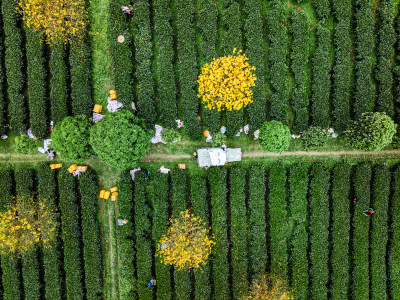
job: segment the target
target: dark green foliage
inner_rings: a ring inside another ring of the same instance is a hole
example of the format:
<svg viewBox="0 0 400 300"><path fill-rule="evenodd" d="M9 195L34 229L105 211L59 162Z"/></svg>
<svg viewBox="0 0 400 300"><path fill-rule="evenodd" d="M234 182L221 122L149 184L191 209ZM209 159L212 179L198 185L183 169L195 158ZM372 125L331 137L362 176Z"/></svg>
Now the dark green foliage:
<svg viewBox="0 0 400 300"><path fill-rule="evenodd" d="M305 149L308 149L312 147L321 147L325 145L327 141L331 138L331 134L325 129L320 127L313 126L310 126L304 133L301 137L302 144Z"/></svg>
<svg viewBox="0 0 400 300"><path fill-rule="evenodd" d="M231 264L233 269L232 273L233 287L233 294L235 299L240 299L244 297L249 286L248 277L247 238L248 238L246 206L245 199L245 191L246 173L244 169L237 167L232 167L230 170L229 180L230 188L231 223L231 241L232 245Z"/></svg>
<svg viewBox="0 0 400 300"><path fill-rule="evenodd" d="M51 54L49 62L49 69L51 74L50 79L50 97L51 115L51 119L56 123L60 122L68 115L67 102L67 69L65 59L66 54L63 45L54 45L50 47L51 51Z"/></svg>
<svg viewBox="0 0 400 300"><path fill-rule="evenodd" d="M377 82L378 97L377 98L377 111L386 112L389 116L393 118L394 114L393 91L392 93L393 85L393 72L392 68L394 55L394 46L396 42L396 35L394 27L393 27L395 11L395 5L393 1L389 0L381 0L379 4L378 13L380 21L379 23L377 47L376 51L377 57L377 63L375 75Z"/></svg>
<svg viewBox="0 0 400 300"><path fill-rule="evenodd" d="M262 2L259 0L250 0L244 1L243 10L246 15L244 26L244 35L246 42L246 54L249 59L249 64L257 69L253 72L257 78L255 87L253 89L253 103L249 104L247 111L249 117L248 121L250 128L250 132L259 129L266 117L266 100L265 69L263 43L263 29Z"/></svg>
<svg viewBox="0 0 400 300"><path fill-rule="evenodd" d="M60 240L59 236L60 228L57 226L56 231L57 240L50 242L50 248L43 248L43 254L44 276L45 296L45 300L61 300L63 292L62 289L61 261ZM57 187L56 182L55 171L51 170L50 169L48 164L42 164L39 168L37 175L40 179L38 187L38 195L41 200L46 202L47 207L52 210L56 210L56 191ZM59 222L58 216L53 220Z"/></svg>
<svg viewBox="0 0 400 300"><path fill-rule="evenodd" d="M99 225L96 217L98 210L98 183L95 175L93 171L89 169L88 171L80 175L79 176L79 188L81 203L81 221L83 244L83 256L85 272L85 278L86 298L91 300L102 299L102 258L99 235Z"/></svg>
<svg viewBox="0 0 400 300"><path fill-rule="evenodd" d="M351 123L348 133L348 138L350 146L354 149L365 151L378 151L390 144L396 131L397 125L384 113L377 112L375 113L363 113L359 119Z"/></svg>
<svg viewBox="0 0 400 300"><path fill-rule="evenodd" d="M398 213L400 210L400 168L398 167L395 172L393 184L393 192L391 204L390 215L390 231L391 237L390 242L388 262L389 268L389 277L392 280L389 282L391 299L396 299L400 297L400 214Z"/></svg>
<svg viewBox="0 0 400 300"><path fill-rule="evenodd" d="M135 259L134 235L133 200L133 183L129 171L124 171L121 175L118 186L117 215L117 219L127 219L128 223L122 226L117 226L116 231L118 243L118 256L120 261L122 262L119 267L118 278L119 291L121 299L136 299L136 291L137 287L136 283L134 257Z"/></svg>
<svg viewBox="0 0 400 300"><path fill-rule="evenodd" d="M90 117L92 115L93 103L91 73L91 55L89 41L89 37L85 34L81 37L72 38L70 45L69 60L70 68L71 90L71 103L72 109L71 111L74 116L83 115Z"/></svg>
<svg viewBox="0 0 400 300"><path fill-rule="evenodd" d="M89 143L89 131L92 126L91 123L87 117L82 115L83 116L67 117L60 122L55 125L54 129L51 134L52 142L51 146L58 152L60 153L64 159L84 159L89 157L93 152L92 148Z"/></svg>
<svg viewBox="0 0 400 300"><path fill-rule="evenodd" d="M308 247L308 233L307 229L308 215L307 207L308 203L307 195L309 179L307 166L303 164L297 164L290 169L290 174L288 178L290 185L289 189L290 195L289 201L290 209L290 218L295 225L290 241L290 273L291 283L296 299L308 299L308 284L309 282L308 267L309 262L307 257Z"/></svg>
<svg viewBox="0 0 400 300"><path fill-rule="evenodd" d="M191 197L192 211L194 215L200 217L207 227L209 226L209 222L210 214L208 206L206 179L203 177L196 175L191 177L190 181L191 191ZM194 269L195 285L195 300L211 299L210 269L210 263L209 261L199 269Z"/></svg>
<svg viewBox="0 0 400 300"><path fill-rule="evenodd" d="M349 257L350 227L350 183L350 179L351 167L344 163L339 163L334 168L332 178L332 189L331 193L332 197L332 218L333 222L332 227L332 254L331 258L332 272L332 280L331 287L332 299L340 300L348 297L350 281L350 261Z"/></svg>
<svg viewBox="0 0 400 300"><path fill-rule="evenodd" d="M167 231L168 230L169 210L169 205L168 201L169 193L169 176L166 174L156 173L152 185L152 190L151 199L154 210L153 215L153 219L152 236L155 246L157 246L158 242ZM171 272L170 273L171 268L162 263L160 258L156 257L155 262L155 273L157 282L156 287L156 294L158 299L172 299Z"/></svg>
<svg viewBox="0 0 400 300"><path fill-rule="evenodd" d="M287 125L288 125L288 110L287 110L289 102L288 75L287 57L288 53L288 42L287 29L285 24L286 18L285 12L282 4L279 0L271 1L270 8L267 15L267 19L269 47L268 60L270 71L270 82L272 91L272 95L270 101L270 117Z"/></svg>
<svg viewBox="0 0 400 300"><path fill-rule="evenodd" d="M139 299L153 299L152 292L149 288L146 287L146 282L152 278L152 253L150 235L151 237L150 207L146 196L147 174L143 171L142 171L135 174L134 189L134 197L135 201L134 206L135 231L136 241L135 245L136 253L137 279L137 288Z"/></svg>
<svg viewBox="0 0 400 300"><path fill-rule="evenodd" d="M108 114L94 126L90 129L90 143L94 150L103 161L117 168L122 170L135 167L137 163L147 152L150 146L150 133L144 129L144 122L129 111L124 110L119 112Z"/></svg>
<svg viewBox="0 0 400 300"><path fill-rule="evenodd" d="M352 288L353 299L358 300L362 300L369 299L370 282L369 273L369 240L369 236L370 218L363 215L363 211L370 207L371 168L370 164L366 163L362 163L357 166L354 181L354 191L358 201L354 207L354 213L352 231L353 229L353 252L350 254L353 259Z"/></svg>
<svg viewBox="0 0 400 300"><path fill-rule="evenodd" d="M312 123L314 126L327 127L329 126L330 99L331 81L331 73L332 61L330 56L331 38L331 31L327 28L320 24L316 27L317 45L312 61L312 72L313 76L312 87L312 110L311 108Z"/></svg>
<svg viewBox="0 0 400 300"><path fill-rule="evenodd" d="M333 99L333 114L334 118L333 125L336 130L342 131L346 129L350 120L350 109L351 87L352 66L353 67L351 56L352 46L352 41L350 32L352 11L352 0L336 0L332 2L334 14L337 22L335 23L334 32L335 58L335 63L333 67L333 91L332 95Z"/></svg>
<svg viewBox="0 0 400 300"><path fill-rule="evenodd" d="M201 37L199 52L200 68L205 63L211 63L211 61L219 56L216 51L217 37L218 32L217 29L217 23L218 13L215 1L211 0L201 0L199 6L199 10L197 13L197 22L196 24L200 31ZM202 118L204 127L212 133L212 134L220 129L220 112L217 110L210 110L202 105Z"/></svg>
<svg viewBox="0 0 400 300"><path fill-rule="evenodd" d="M372 207L376 212L371 219L372 223L371 241L370 245L371 253L370 260L371 258L371 283L372 299L381 299L383 300L388 298L387 291L387 281L386 277L388 273L386 267L386 259L388 240L388 211L390 192L390 185L391 177L389 172L385 165L377 165L374 170L373 192Z"/></svg>
<svg viewBox="0 0 400 300"><path fill-rule="evenodd" d="M282 152L288 150L289 148L291 136L288 126L285 125L280 122L274 121L265 122L260 129L259 138L261 144L264 149L269 152Z"/></svg>
<svg viewBox="0 0 400 300"><path fill-rule="evenodd" d="M250 168L249 175L249 184L248 188L249 192L249 199L248 203L249 209L250 253L249 257L250 259L250 273L252 280L260 274L264 274L266 270L267 260L266 236L264 233L266 232L265 201L266 188L265 183L265 169L261 166L254 166Z"/></svg>
<svg viewBox="0 0 400 300"><path fill-rule="evenodd" d="M164 128L161 132L161 136L165 143L172 143L179 142L181 139L181 135L178 130L174 129L166 129Z"/></svg>
<svg viewBox="0 0 400 300"><path fill-rule="evenodd" d="M218 132L220 133L215 134L212 140L212 146L215 147L219 147L225 144L226 144L227 138L227 137L224 133Z"/></svg>
<svg viewBox="0 0 400 300"><path fill-rule="evenodd" d="M179 99L179 111L181 116L185 122L185 128L187 133L193 138L199 138L201 135L200 123L198 118L199 112L199 102L196 91L197 79L197 55L195 45L195 32L193 27L194 17L194 9L193 0L175 0L177 37L177 66L180 90Z"/></svg>
<svg viewBox="0 0 400 300"><path fill-rule="evenodd" d="M228 229L227 218L227 189L226 185L227 181L227 172L225 168L219 168L215 167L210 169L208 173L209 178L211 198L212 232L214 236L215 242L211 256L212 260L212 269L214 288L214 292L213 299L229 299L229 275L228 252L229 246L227 233Z"/></svg>
<svg viewBox="0 0 400 300"><path fill-rule="evenodd" d="M13 133L21 133L26 132L26 126L25 122L26 118L26 113L25 100L22 93L24 84L23 67L22 38L20 29L18 26L18 21L20 17L19 13L17 12L18 0L4 0L2 3L2 12L4 31L5 61L5 66L7 82L8 106L8 115L10 123L10 128Z"/></svg>
<svg viewBox="0 0 400 300"><path fill-rule="evenodd" d="M29 107L30 127L34 136L41 139L47 137L49 133L47 125L47 119L46 108L47 104L46 97L46 75L47 71L45 68L45 61L42 40L41 42L42 35L26 27L25 26L26 38L26 44L27 72L28 98Z"/></svg>
<svg viewBox="0 0 400 300"><path fill-rule="evenodd" d="M312 0L313 5L317 15L318 19L322 20L327 18L330 16L331 10L330 5L331 7L331 0ZM332 0L334 1L336 0Z"/></svg>
<svg viewBox="0 0 400 300"><path fill-rule="evenodd" d="M289 226L287 222L287 209L285 185L286 181L286 170L284 166L278 163L272 166L270 170L268 179L269 179L268 185L269 189L268 208L269 232L271 262L270 271L271 275L279 276L286 280L288 275L288 260L287 241L289 229Z"/></svg>
<svg viewBox="0 0 400 300"><path fill-rule="evenodd" d="M170 0L153 0L154 42L156 46L156 51L154 55L156 62L155 64L156 74L157 107L159 116L165 126L172 128L176 126L175 121L177 117L176 95L177 93L174 74L174 42L173 33L170 21L172 19L172 15L170 7Z"/></svg>
<svg viewBox="0 0 400 300"><path fill-rule="evenodd" d="M330 173L320 162L313 165L311 173L311 180L309 193L310 197L310 206L311 210L310 219L310 265L311 263L310 274L311 283L310 294L312 299L328 299L328 289L329 271L328 267L329 251L328 237L329 235L329 198L328 193L330 185Z"/></svg>
<svg viewBox="0 0 400 300"><path fill-rule="evenodd" d="M374 37L375 17L372 10L371 5L372 2L361 0L355 1L357 9L355 15L357 27L356 28L356 59L355 66L356 72L355 89L354 110L355 118L359 118L362 113L372 111L375 100L375 86L372 75L374 48Z"/></svg>
<svg viewBox="0 0 400 300"><path fill-rule="evenodd" d="M79 209L77 201L76 184L75 179L71 174L67 172L66 168L62 168L58 175L59 197L59 206L61 217L61 235L63 242L64 263L66 286L66 292L67 300L78 299L82 299L84 295L83 280L81 254L81 233L79 223Z"/></svg>
<svg viewBox="0 0 400 300"><path fill-rule="evenodd" d="M294 111L294 122L292 127L295 132L302 132L307 129L309 121L309 114L308 110L309 104L309 93L308 88L309 76L307 69L309 62L310 24L305 13L301 10L293 10L291 16L291 25L290 30L292 35L291 52L290 56L291 58L291 68L294 75L295 83L291 100L292 100L291 104Z"/></svg>
<svg viewBox="0 0 400 300"><path fill-rule="evenodd" d="M31 139L28 135L20 135L16 137L15 138L15 149L16 153L21 154L36 154L37 152L37 147L38 143L35 139Z"/></svg>
<svg viewBox="0 0 400 300"><path fill-rule="evenodd" d="M5 81L6 83L4 64L3 65L4 59L4 49L3 40L1 40L0 43L0 124L6 124L7 116L7 108L6 110L7 103L5 95L6 90L5 89ZM5 134L6 130L3 126L0 126L0 133L1 135ZM3 25L2 18L0 18L0 27L3 28Z"/></svg>
<svg viewBox="0 0 400 300"><path fill-rule="evenodd" d="M153 56L152 43L152 36L150 20L150 3L146 0L135 1L134 12L135 22L137 28L134 41L135 49L135 59L137 63L135 75L138 81L137 90L137 100L138 116L144 119L148 128L153 128L156 117L154 94L154 84L151 72L151 61Z"/></svg>

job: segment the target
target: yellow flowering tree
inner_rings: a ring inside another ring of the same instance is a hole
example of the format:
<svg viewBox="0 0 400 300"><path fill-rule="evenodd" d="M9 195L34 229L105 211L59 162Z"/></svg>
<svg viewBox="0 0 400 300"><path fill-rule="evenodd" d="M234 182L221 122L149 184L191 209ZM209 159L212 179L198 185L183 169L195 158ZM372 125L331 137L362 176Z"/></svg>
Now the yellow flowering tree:
<svg viewBox="0 0 400 300"><path fill-rule="evenodd" d="M286 281L278 277L274 277L270 278L266 275L261 276L254 280L250 288L248 296L245 297L241 300L293 300L294 298L289 290L288 286Z"/></svg>
<svg viewBox="0 0 400 300"><path fill-rule="evenodd" d="M241 49L237 53L235 48L232 55L222 57L215 59L209 64L204 65L201 73L198 78L199 90L198 96L209 110L215 109L222 110L239 110L252 102L252 97L253 93L251 88L255 86L256 77L252 71L256 69L248 63L248 59Z"/></svg>
<svg viewBox="0 0 400 300"><path fill-rule="evenodd" d="M187 210L182 212L181 212L179 217L170 219L170 224L167 235L166 233L158 243L157 256L160 257L163 263L169 265L174 265L178 270L183 269L198 268L202 264L206 263L206 261L211 252L214 243L208 229L200 217L195 217Z"/></svg>
<svg viewBox="0 0 400 300"><path fill-rule="evenodd" d="M9 206L8 210L0 213L0 254L23 254L29 251L36 245L41 244L45 247L55 238L55 230L58 225L56 212L52 211L46 206L45 201L36 201L29 199L18 199L15 204Z"/></svg>
<svg viewBox="0 0 400 300"><path fill-rule="evenodd" d="M86 24L88 19L88 15L84 0L19 0L19 6L20 10L23 15L23 19L28 27L45 34L47 42L52 43L57 43L59 42L66 43L74 37L80 36L86 29Z"/></svg>

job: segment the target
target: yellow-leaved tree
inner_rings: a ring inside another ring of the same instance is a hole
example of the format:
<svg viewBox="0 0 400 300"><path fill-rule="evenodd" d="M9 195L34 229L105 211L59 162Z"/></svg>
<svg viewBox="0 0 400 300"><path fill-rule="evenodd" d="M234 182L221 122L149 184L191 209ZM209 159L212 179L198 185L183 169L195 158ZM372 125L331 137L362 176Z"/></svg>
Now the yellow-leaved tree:
<svg viewBox="0 0 400 300"><path fill-rule="evenodd" d="M158 244L157 255L165 265L174 265L178 270L185 269L198 268L201 264L205 264L209 255L211 254L212 247L214 243L209 231L200 217L194 217L192 213L188 210L185 211L181 212L179 217L173 218L170 219L170 225L168 231L160 240Z"/></svg>
<svg viewBox="0 0 400 300"><path fill-rule="evenodd" d="M216 109L220 111L225 109L230 110L239 110L252 102L252 97L253 93L251 88L255 86L256 77L252 71L256 69L248 63L248 59L241 49L237 53L235 48L232 55L222 57L215 59L209 64L204 65L201 73L198 78L199 90L198 96L209 110Z"/></svg>
<svg viewBox="0 0 400 300"><path fill-rule="evenodd" d="M31 198L20 198L13 204L8 207L6 211L0 213L0 254L11 255L15 254L22 255L40 244L47 248L49 242L56 238L55 229L59 225L57 221L57 212L53 211L41 200L35 201Z"/></svg>
<svg viewBox="0 0 400 300"><path fill-rule="evenodd" d="M88 14L85 3L85 0L19 0L19 7L27 27L37 31L41 31L45 34L47 43L67 43L74 37L81 36L86 29Z"/></svg>
<svg viewBox="0 0 400 300"><path fill-rule="evenodd" d="M293 300L294 298L288 287L287 282L281 278L275 276L269 277L266 275L262 275L264 276L260 276L253 280L248 295L241 300Z"/></svg>

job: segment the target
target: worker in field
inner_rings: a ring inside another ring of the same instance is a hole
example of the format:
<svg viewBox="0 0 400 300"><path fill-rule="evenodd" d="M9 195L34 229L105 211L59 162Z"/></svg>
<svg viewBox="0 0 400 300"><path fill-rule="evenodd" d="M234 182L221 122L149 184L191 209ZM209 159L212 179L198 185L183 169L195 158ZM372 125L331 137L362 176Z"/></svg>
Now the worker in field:
<svg viewBox="0 0 400 300"><path fill-rule="evenodd" d="M371 217L372 215L375 211L371 208L364 210L363 214L368 217Z"/></svg>
<svg viewBox="0 0 400 300"><path fill-rule="evenodd" d="M118 225L122 226L123 225L127 224L128 222L128 220L126 219L118 219Z"/></svg>
<svg viewBox="0 0 400 300"><path fill-rule="evenodd" d="M156 284L156 280L154 279L152 279L148 282L146 282L146 287L151 289L152 291L153 289L153 288Z"/></svg>
<svg viewBox="0 0 400 300"><path fill-rule="evenodd" d="M130 15L133 9L133 6L131 5L127 5L129 6L121 6L121 9L123 13Z"/></svg>
<svg viewBox="0 0 400 300"><path fill-rule="evenodd" d="M198 156L197 152L194 152L193 154L193 158L196 159L198 158Z"/></svg>

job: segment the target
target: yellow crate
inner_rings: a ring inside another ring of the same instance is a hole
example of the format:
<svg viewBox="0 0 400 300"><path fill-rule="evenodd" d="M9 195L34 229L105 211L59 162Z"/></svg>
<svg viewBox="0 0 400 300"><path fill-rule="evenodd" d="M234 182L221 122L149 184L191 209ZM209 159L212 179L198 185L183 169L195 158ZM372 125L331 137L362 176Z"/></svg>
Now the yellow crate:
<svg viewBox="0 0 400 300"><path fill-rule="evenodd" d="M117 98L116 93L116 91L114 90L110 90L110 98L114 100Z"/></svg>
<svg viewBox="0 0 400 300"><path fill-rule="evenodd" d="M96 113L101 113L102 109L102 105L96 104L94 107L93 111Z"/></svg>
<svg viewBox="0 0 400 300"><path fill-rule="evenodd" d="M109 199L110 195L110 192L109 191L105 191L104 198L104 199L108 200L106 199Z"/></svg>
<svg viewBox="0 0 400 300"><path fill-rule="evenodd" d="M62 168L62 164L56 164L56 168Z"/></svg>
<svg viewBox="0 0 400 300"><path fill-rule="evenodd" d="M104 198L105 193L106 191L105 190L101 190L99 196L100 198Z"/></svg>
<svg viewBox="0 0 400 300"><path fill-rule="evenodd" d="M68 169L68 172L71 173L72 173L77 169L77 165L75 164L71 165Z"/></svg>
<svg viewBox="0 0 400 300"><path fill-rule="evenodd" d="M178 168L181 169L186 169L186 164L178 164Z"/></svg>
<svg viewBox="0 0 400 300"><path fill-rule="evenodd" d="M114 187L109 190L112 192L112 193L117 191L117 187Z"/></svg>
<svg viewBox="0 0 400 300"><path fill-rule="evenodd" d="M51 164L50 167L52 169L56 169L56 164Z"/></svg>
<svg viewBox="0 0 400 300"><path fill-rule="evenodd" d="M117 194L117 192L113 192L111 196L111 201L116 201L117 199L118 192Z"/></svg>

